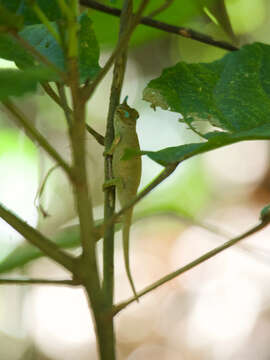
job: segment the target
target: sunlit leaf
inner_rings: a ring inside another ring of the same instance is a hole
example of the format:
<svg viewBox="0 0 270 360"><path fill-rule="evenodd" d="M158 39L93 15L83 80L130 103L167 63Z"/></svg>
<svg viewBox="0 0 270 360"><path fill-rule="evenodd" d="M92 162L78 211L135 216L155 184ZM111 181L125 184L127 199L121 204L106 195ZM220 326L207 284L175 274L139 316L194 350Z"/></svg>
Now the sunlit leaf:
<svg viewBox="0 0 270 360"><path fill-rule="evenodd" d="M152 107L159 106L170 111L177 112L183 116L182 122L191 125L198 120L206 121L220 130L203 135L206 141L201 143L188 144L161 150L157 152L144 152L154 160L164 165L184 160L198 154L240 141L249 140L270 139L270 46L259 43L254 44L245 46L241 50L225 55L222 59L212 63L188 64L181 62L170 68L164 70L160 77L151 81L144 91L144 99L150 102Z"/></svg>

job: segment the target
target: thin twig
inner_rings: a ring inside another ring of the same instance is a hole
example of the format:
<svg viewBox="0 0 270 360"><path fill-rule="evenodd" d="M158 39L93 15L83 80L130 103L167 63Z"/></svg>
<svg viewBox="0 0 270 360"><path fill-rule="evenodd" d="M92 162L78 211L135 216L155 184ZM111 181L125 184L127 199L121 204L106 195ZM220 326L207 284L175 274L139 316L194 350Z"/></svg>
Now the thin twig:
<svg viewBox="0 0 270 360"><path fill-rule="evenodd" d="M69 165L60 155L48 142L44 136L33 126L29 120L14 103L12 103L10 99L3 102L4 107L9 110L9 111L13 116L17 122L24 130L27 136L28 136L33 140L37 142L56 162L61 168L65 171L69 178L72 178L73 175L71 167Z"/></svg>
<svg viewBox="0 0 270 360"><path fill-rule="evenodd" d="M100 134L95 130L88 124L86 122L86 128L89 133L93 136L100 145L104 146L104 142L105 140L104 136Z"/></svg>
<svg viewBox="0 0 270 360"><path fill-rule="evenodd" d="M162 12L164 12L167 8L171 6L174 1L175 0L165 0L165 2L159 7L150 13L149 13L147 17L152 18L156 16Z"/></svg>
<svg viewBox="0 0 270 360"><path fill-rule="evenodd" d="M195 267L218 254L219 253L234 245L245 238L263 229L269 224L269 220L267 221L261 221L260 223L244 233L228 241L204 254L198 258L177 270L165 276L144 289L137 294L139 298L171 280L180 275ZM130 304L137 300L134 296L126 301L122 302L115 306L114 311L114 316Z"/></svg>
<svg viewBox="0 0 270 360"><path fill-rule="evenodd" d="M98 85L108 72L113 64L119 52L128 43L131 36L135 28L140 21L142 13L148 4L150 0L143 0L137 12L134 16L132 21L130 25L123 35L121 39L111 55L104 66L97 75L93 82L86 86L82 89L81 94L83 101L86 102L92 95Z"/></svg>
<svg viewBox="0 0 270 360"><path fill-rule="evenodd" d="M61 110L68 112L69 116L71 116L74 114L73 113L72 109L68 106L65 107L65 111L61 100L61 99L48 83L43 83L42 86L45 91L52 99L57 104L63 109ZM86 122L86 128L89 133L93 136L100 145L104 146L104 136L100 134L89 125Z"/></svg>
<svg viewBox="0 0 270 360"><path fill-rule="evenodd" d="M179 163L175 163L167 166L150 184L146 186L144 190L143 190L132 200L130 202L127 206L123 207L120 211L116 213L109 219L107 223L103 223L105 227L109 225L110 223L115 222L116 222L118 218L122 215L129 209L133 207L148 194L162 182L167 178L174 172L177 167Z"/></svg>
<svg viewBox="0 0 270 360"><path fill-rule="evenodd" d="M176 35L195 40L203 43L230 51L235 51L239 49L235 46L225 41L219 41L212 38L212 37L189 28L185 27L168 24L164 22L158 21L148 17L142 17L140 21L141 24L169 33L176 34ZM106 5L100 3L94 0L80 0L81 5L109 14L115 16L119 17L121 13L121 10L116 8L110 7Z"/></svg>
<svg viewBox="0 0 270 360"><path fill-rule="evenodd" d="M57 94L53 89L49 83L42 83L41 85L44 90L52 99L56 103L62 108L62 105L61 100L59 96ZM72 112L71 108L70 111Z"/></svg>
<svg viewBox="0 0 270 360"><path fill-rule="evenodd" d="M65 115L66 120L69 127L72 125L72 116L73 114L71 109L69 108L67 98L65 91L64 85L58 82L56 84L58 91L60 100L62 105L61 106Z"/></svg>
<svg viewBox="0 0 270 360"><path fill-rule="evenodd" d="M11 226L18 232L29 242L33 245L40 249L44 254L53 260L60 264L73 273L74 269L75 258L61 250L58 246L47 238L37 230L29 225L24 221L14 214L0 203L0 217Z"/></svg>
<svg viewBox="0 0 270 360"><path fill-rule="evenodd" d="M5 285L3 284L10 285L55 285L60 286L58 285L71 286L78 286L81 284L76 280L61 280L37 279L24 278L20 279L12 279L0 278L0 285Z"/></svg>
<svg viewBox="0 0 270 360"><path fill-rule="evenodd" d="M232 237L232 233L229 233L223 229L222 229L218 226L209 223L198 219L181 214L177 212L171 211L170 210L166 211L159 210L159 211L148 212L144 213L144 212L136 214L135 215L134 222L141 221L142 221L148 218L155 217L166 217L174 219L186 225L195 226L199 227L209 232L218 236L220 236L226 239L228 239Z"/></svg>
<svg viewBox="0 0 270 360"><path fill-rule="evenodd" d="M29 3L32 9L35 13L38 18L41 22L46 28L47 30L56 41L61 47L61 40L59 34L55 29L50 21L46 15L42 10L36 1L30 1Z"/></svg>

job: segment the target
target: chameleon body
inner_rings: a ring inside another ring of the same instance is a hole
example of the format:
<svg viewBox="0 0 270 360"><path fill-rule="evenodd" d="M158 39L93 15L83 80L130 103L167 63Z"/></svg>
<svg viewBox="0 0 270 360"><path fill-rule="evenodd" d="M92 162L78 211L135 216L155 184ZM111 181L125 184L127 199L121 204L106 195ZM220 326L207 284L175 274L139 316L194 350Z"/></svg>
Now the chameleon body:
<svg viewBox="0 0 270 360"><path fill-rule="evenodd" d="M138 138L136 131L136 122L139 116L138 112L127 105L126 100L124 103L118 106L115 112L114 119L114 125L115 137L112 148L113 154L113 174L115 182L118 199L122 208L126 206L136 195L140 183L141 175L141 156L136 156L126 161L122 159L126 148L131 148L136 150L140 150ZM123 223L122 236L125 267L130 284L135 297L137 296L130 270L129 257L129 236L132 219L133 208L129 208L123 216Z"/></svg>

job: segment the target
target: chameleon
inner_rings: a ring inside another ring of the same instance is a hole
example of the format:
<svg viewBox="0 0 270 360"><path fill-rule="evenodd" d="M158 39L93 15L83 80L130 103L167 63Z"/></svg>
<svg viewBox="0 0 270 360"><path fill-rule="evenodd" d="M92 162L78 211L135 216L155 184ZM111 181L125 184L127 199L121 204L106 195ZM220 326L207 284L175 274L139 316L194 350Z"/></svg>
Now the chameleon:
<svg viewBox="0 0 270 360"><path fill-rule="evenodd" d="M104 184L106 186L116 185L117 197L122 208L126 206L136 195L141 179L141 156L135 156L127 161L122 159L126 149L131 148L139 151L140 149L138 138L136 131L136 123L139 116L138 112L134 109L128 106L126 98L124 102L117 107L114 116L114 128L115 136L109 153L113 155L112 165L113 175L113 179ZM132 220L133 208L129 208L123 215L122 235L123 251L126 273L134 295L138 299L130 269L129 256L129 237Z"/></svg>

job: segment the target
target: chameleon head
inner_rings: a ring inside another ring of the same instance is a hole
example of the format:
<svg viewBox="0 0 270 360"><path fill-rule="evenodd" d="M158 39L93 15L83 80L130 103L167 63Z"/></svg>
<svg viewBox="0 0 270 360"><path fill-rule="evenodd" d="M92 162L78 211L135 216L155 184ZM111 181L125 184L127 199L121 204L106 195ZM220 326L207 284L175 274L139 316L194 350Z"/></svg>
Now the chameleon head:
<svg viewBox="0 0 270 360"><path fill-rule="evenodd" d="M115 116L123 123L128 126L134 126L136 125L136 121L139 117L139 113L134 109L128 106L128 105L124 100L123 104L120 104L117 108L115 112Z"/></svg>

